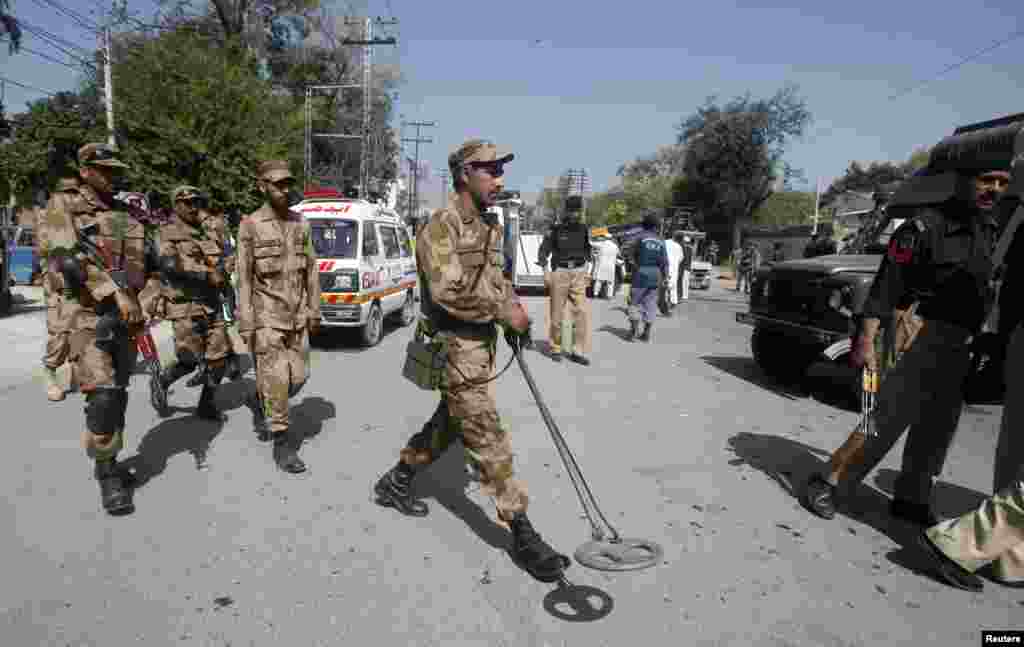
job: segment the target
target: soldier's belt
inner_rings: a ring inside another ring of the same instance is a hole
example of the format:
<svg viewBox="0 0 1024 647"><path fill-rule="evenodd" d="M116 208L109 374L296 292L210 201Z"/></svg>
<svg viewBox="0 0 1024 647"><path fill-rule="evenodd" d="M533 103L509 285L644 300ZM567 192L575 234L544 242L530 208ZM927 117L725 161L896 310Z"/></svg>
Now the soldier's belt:
<svg viewBox="0 0 1024 647"><path fill-rule="evenodd" d="M561 261L556 264L556 268L561 269L575 269L584 267L586 265L586 261L565 260L566 261Z"/></svg>

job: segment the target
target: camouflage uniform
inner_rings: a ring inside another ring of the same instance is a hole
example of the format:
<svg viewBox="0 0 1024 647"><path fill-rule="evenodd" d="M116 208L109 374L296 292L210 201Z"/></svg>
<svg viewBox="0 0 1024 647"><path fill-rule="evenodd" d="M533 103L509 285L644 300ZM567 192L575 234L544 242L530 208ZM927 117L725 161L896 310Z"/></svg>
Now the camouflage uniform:
<svg viewBox="0 0 1024 647"><path fill-rule="evenodd" d="M297 213L290 211L284 216L279 215L268 202L241 222L238 239L237 262L238 271L239 333L247 342L256 367L257 391L264 417L274 438L278 464L287 471L305 471L296 454L302 440L289 433L289 398L297 394L309 378L309 327L318 325L320 320L320 297L319 274L309 224ZM285 161L271 161L262 163L258 172L261 181L275 183L294 178ZM291 463L295 469L286 468L285 463Z"/></svg>
<svg viewBox="0 0 1024 647"><path fill-rule="evenodd" d="M380 504L395 507L405 514L421 516L428 512L426 504L412 497L410 486L414 472L436 460L457 437L463 441L467 460L477 468L482 491L494 498L501 523L506 523L513 531L513 553L537 579L553 578L565 568L568 560L542 541L527 519L528 496L525 485L514 477L513 454L508 432L502 425L488 381L494 372L498 324L503 322L517 302L510 280L504 275L503 230L493 214L479 212L465 193L454 193L446 207L436 211L418 236L416 254L426 332L447 347L446 381L440 403L431 420L401 450L399 463L379 479L374 489ZM458 177L470 163L501 165L513 158L512 154L500 155L491 143L470 139L448 159L453 177Z"/></svg>
<svg viewBox="0 0 1024 647"><path fill-rule="evenodd" d="M82 198L79 216L69 230L67 221L60 231L51 228L47 236L53 243L48 254L55 263L60 263L58 251L69 254L84 281L78 285L71 284L68 273L64 277L64 299L61 315L69 317L69 353L74 379L86 400L83 445L88 455L96 460L95 476L100 483L103 505L111 514L129 512L133 509L123 476L116 468L116 456L123 447L128 384L136 356L135 330L126 326L115 328L111 339L98 338L98 325L117 315L118 308L116 296L121 295L127 303L140 310L137 295L145 281L145 233L143 224L129 215L126 206L114 203L112 198L101 195L88 184L83 183L79 190ZM125 167L112 148L102 144L87 144L78 151L78 161L84 175L88 166ZM76 230L94 224L97 230L90 240L100 251L100 259L85 253L80 244L72 248L66 247L67 242L76 240ZM125 287L119 288L114 276L124 276ZM68 316L63 308L69 305L75 311ZM123 274L115 273L112 268L123 270Z"/></svg>
<svg viewBox="0 0 1024 647"><path fill-rule="evenodd" d="M60 273L51 269L48 257L49 251L55 247L70 247L74 245L74 239L64 240L68 233L73 231L74 216L73 212L78 196L79 180L73 177L61 179L49 201L43 217L36 223L37 256L40 260L41 278L47 310L47 338L43 360L48 400L61 402L65 397L65 391L58 383L55 371L67 361L70 349L69 338L69 324L76 308L73 302L66 305L63 295L63 279Z"/></svg>
<svg viewBox="0 0 1024 647"><path fill-rule="evenodd" d="M176 380L194 370L205 358L203 389L196 415L213 420L221 420L221 415L214 406L214 392L225 374L225 358L231 352L217 286L211 283L223 256L224 244L222 231L204 226L203 222L192 224L176 214L160 231L159 255L163 281L163 316L173 324L177 364L164 373L161 379L165 390ZM200 191L192 186L180 186L172 193L172 202L177 203L199 197ZM223 281L227 280L226 271L220 276Z"/></svg>

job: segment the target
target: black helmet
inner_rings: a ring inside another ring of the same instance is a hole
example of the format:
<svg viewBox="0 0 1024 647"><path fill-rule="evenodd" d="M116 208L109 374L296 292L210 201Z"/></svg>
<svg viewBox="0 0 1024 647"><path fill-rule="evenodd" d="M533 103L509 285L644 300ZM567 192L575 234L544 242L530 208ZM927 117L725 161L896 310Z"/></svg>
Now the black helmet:
<svg viewBox="0 0 1024 647"><path fill-rule="evenodd" d="M653 211L648 211L643 217L642 223L645 227L653 229L659 228L662 222L661 216L657 213Z"/></svg>

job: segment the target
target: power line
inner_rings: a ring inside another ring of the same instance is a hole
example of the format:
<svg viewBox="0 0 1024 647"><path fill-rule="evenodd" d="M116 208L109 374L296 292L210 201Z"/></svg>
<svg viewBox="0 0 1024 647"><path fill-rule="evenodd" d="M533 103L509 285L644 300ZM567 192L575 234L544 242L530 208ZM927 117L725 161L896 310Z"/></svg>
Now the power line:
<svg viewBox="0 0 1024 647"><path fill-rule="evenodd" d="M59 13L69 18L80 27L88 31L95 33L99 28L89 20L83 16L64 6L54 0L32 0L36 5L44 9L49 8L55 9Z"/></svg>
<svg viewBox="0 0 1024 647"><path fill-rule="evenodd" d="M50 56L44 53L36 51L23 45L20 50L44 59L54 63L62 65L71 69L77 70L81 69L80 66L72 64Z"/></svg>
<svg viewBox="0 0 1024 647"><path fill-rule="evenodd" d="M934 76L907 88L889 97L889 100L893 100L911 92L932 82L944 75L1012 41L1024 36L1024 30L1020 30L999 41L998 41L979 51L974 53L947 67Z"/></svg>
<svg viewBox="0 0 1024 647"><path fill-rule="evenodd" d="M88 54L88 50L78 45L49 32L39 27L25 21L17 17L16 19L19 25L29 32L48 39L57 44L73 49L77 49L83 53Z"/></svg>
<svg viewBox="0 0 1024 647"><path fill-rule="evenodd" d="M0 81L10 83L19 87L44 94L50 96L57 96L57 93L52 92L23 83L15 80L0 76Z"/></svg>

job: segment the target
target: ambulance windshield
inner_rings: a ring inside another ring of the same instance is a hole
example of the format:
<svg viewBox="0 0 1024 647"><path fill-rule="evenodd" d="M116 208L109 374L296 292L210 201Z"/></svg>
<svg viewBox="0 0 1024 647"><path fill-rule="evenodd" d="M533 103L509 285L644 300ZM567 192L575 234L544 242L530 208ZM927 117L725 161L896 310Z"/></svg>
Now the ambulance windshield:
<svg viewBox="0 0 1024 647"><path fill-rule="evenodd" d="M324 220L310 219L313 243L318 258L347 259L352 259L356 258L358 238L358 223L353 220L346 220L336 219Z"/></svg>

